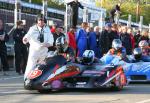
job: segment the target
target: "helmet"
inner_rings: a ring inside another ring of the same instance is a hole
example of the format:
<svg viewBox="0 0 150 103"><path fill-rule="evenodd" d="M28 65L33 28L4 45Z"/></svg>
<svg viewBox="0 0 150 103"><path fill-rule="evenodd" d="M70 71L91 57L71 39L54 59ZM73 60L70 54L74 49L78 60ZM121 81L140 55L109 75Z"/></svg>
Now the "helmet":
<svg viewBox="0 0 150 103"><path fill-rule="evenodd" d="M57 38L55 43L57 51L61 53L61 52L65 52L67 50L68 46L67 41L66 43L66 38L63 36L61 36Z"/></svg>
<svg viewBox="0 0 150 103"><path fill-rule="evenodd" d="M122 43L120 39L114 39L112 43L112 47L117 50L121 48L122 47Z"/></svg>
<svg viewBox="0 0 150 103"><path fill-rule="evenodd" d="M95 54L93 50L85 50L83 54L83 63L86 64L90 64L94 62Z"/></svg>
<svg viewBox="0 0 150 103"><path fill-rule="evenodd" d="M133 54L136 60L141 58L142 54L142 49L140 48L135 48L133 52Z"/></svg>
<svg viewBox="0 0 150 103"><path fill-rule="evenodd" d="M139 42L139 47L143 48L144 47L148 46L149 45L147 41L145 40L143 40Z"/></svg>

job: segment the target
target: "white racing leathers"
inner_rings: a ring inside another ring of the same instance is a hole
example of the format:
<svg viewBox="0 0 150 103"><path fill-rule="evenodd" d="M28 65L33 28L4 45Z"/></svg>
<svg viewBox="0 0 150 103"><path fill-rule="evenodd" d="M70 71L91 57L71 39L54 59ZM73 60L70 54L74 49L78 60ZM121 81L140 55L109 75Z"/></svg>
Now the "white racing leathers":
<svg viewBox="0 0 150 103"><path fill-rule="evenodd" d="M39 39L38 41L38 37L40 34L39 30L41 30L41 28L39 27L36 26L38 25L35 25L31 27L30 28L28 32L24 37L25 38L27 38L27 42L28 41L30 45L29 49L29 53L28 60L25 73L24 78L25 80L25 78L29 73L32 70L34 70L36 65L38 61L41 61L45 59L47 55L48 49L49 48L42 46L42 43L40 43ZM53 35L52 35L48 26L46 26L43 28L44 34L44 41L43 43L50 43L48 44L53 45L54 39L53 40Z"/></svg>

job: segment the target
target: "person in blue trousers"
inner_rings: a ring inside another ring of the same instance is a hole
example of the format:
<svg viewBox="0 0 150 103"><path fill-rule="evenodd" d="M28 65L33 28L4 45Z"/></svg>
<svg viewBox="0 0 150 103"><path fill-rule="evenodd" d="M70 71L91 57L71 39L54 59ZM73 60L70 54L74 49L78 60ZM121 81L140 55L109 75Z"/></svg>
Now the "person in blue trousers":
<svg viewBox="0 0 150 103"><path fill-rule="evenodd" d="M89 27L86 29L87 35L87 49L89 50L93 50L96 55L96 45L97 47L96 40L96 33L92 30L94 29Z"/></svg>
<svg viewBox="0 0 150 103"><path fill-rule="evenodd" d="M77 57L78 55L78 57L82 57L82 56L84 52L87 48L87 37L86 28L88 27L88 23L87 22L83 22L81 26L81 29L78 30L76 36L76 40L78 51Z"/></svg>

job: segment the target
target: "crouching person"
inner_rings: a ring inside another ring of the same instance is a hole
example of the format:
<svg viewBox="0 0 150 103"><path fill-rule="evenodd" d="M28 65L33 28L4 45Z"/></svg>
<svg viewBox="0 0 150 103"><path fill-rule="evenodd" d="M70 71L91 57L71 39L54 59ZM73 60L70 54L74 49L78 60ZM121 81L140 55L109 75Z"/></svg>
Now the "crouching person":
<svg viewBox="0 0 150 103"><path fill-rule="evenodd" d="M142 49L140 48L136 48L133 50L133 54L130 60L132 63L143 61L144 62L150 62L150 56L142 54Z"/></svg>
<svg viewBox="0 0 150 103"><path fill-rule="evenodd" d="M48 56L45 60L39 63L38 68L50 68L53 64L64 65L68 62L74 62L75 60L75 54L72 48L68 46L68 44L65 37L64 36L60 36L62 37L58 37L56 40L56 44L55 42L56 48L56 49L53 56L51 54L49 55Z"/></svg>

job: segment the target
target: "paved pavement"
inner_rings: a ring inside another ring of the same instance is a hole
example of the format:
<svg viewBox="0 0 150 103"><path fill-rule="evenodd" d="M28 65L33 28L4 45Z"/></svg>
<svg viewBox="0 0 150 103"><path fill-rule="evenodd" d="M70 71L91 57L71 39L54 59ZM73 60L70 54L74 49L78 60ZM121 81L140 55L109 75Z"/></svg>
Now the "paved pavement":
<svg viewBox="0 0 150 103"><path fill-rule="evenodd" d="M55 92L52 92L48 94L40 94L36 91L32 91L24 90L23 85L23 75L19 75L14 72L15 71L11 71L9 72L10 76L2 76L2 74L0 71L0 103L150 103L150 84L130 84L127 86L121 91L117 92L111 91L107 89L101 89L97 90L93 89L89 90L82 89L68 90L63 90Z"/></svg>

